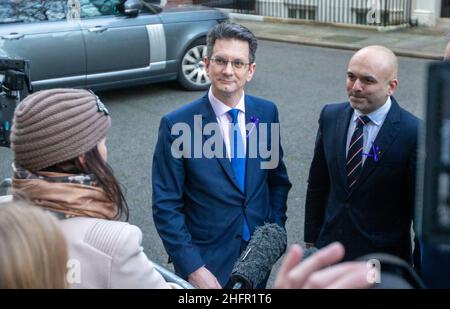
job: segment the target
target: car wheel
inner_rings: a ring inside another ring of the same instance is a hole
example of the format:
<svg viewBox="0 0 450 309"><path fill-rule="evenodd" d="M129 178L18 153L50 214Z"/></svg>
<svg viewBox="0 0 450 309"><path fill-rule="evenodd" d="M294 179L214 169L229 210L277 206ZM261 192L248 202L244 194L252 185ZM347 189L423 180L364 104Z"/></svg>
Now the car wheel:
<svg viewBox="0 0 450 309"><path fill-rule="evenodd" d="M206 40L207 39L203 38L195 41L187 48L182 57L180 63L178 78L178 80L182 87L188 90L204 90L208 89L210 85L210 81L206 73L206 68L203 59L207 55Z"/></svg>

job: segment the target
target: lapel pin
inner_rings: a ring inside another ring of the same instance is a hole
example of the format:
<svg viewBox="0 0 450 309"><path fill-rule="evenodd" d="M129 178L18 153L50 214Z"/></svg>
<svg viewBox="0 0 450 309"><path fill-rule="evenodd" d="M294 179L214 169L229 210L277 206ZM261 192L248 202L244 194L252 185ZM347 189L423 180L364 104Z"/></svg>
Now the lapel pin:
<svg viewBox="0 0 450 309"><path fill-rule="evenodd" d="M248 138L254 129L259 123L260 119L258 118L253 117L255 116L251 116L250 119L251 123L252 121L252 126L250 130L248 131L247 138Z"/></svg>
<svg viewBox="0 0 450 309"><path fill-rule="evenodd" d="M372 142L372 145L370 150L369 153L364 153L362 154L368 157L373 157L374 162L378 162L379 160L379 156L381 155L381 151L380 151L379 147L374 145L374 142ZM372 151L372 155L371 153Z"/></svg>

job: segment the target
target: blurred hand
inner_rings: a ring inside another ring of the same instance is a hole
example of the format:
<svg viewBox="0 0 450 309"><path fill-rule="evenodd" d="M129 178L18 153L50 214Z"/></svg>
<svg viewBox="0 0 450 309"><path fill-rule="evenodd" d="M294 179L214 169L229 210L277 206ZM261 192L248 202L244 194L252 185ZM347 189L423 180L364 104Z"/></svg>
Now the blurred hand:
<svg viewBox="0 0 450 309"><path fill-rule="evenodd" d="M188 278L189 283L190 283L197 288L202 289L220 289L222 288L217 279L207 268L203 267L201 267L189 275Z"/></svg>
<svg viewBox="0 0 450 309"><path fill-rule="evenodd" d="M365 262L348 262L327 267L338 262L342 259L345 253L344 247L339 243L333 243L319 251L301 263L303 252L302 248L298 245L293 245L284 259L276 278L275 284L275 288L291 289L308 288L315 288L313 289L326 288L347 289L354 288L369 288L371 285L367 279L367 274L368 270Z"/></svg>

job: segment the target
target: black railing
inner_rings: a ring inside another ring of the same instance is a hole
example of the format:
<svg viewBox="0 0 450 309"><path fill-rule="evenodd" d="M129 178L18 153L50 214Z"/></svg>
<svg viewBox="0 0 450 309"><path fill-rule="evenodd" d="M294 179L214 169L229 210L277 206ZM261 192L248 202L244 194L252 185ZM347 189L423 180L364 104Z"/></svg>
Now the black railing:
<svg viewBox="0 0 450 309"><path fill-rule="evenodd" d="M307 20L325 23L357 24L379 26L405 25L410 23L411 15L411 0L238 0L196 0L195 3L218 8L226 8L231 10L236 13L240 13L283 18Z"/></svg>

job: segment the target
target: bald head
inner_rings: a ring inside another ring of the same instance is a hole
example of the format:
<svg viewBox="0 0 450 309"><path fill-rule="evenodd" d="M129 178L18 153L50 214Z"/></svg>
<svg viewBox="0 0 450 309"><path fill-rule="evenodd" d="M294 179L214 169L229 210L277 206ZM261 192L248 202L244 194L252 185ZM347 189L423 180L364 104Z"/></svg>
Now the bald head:
<svg viewBox="0 0 450 309"><path fill-rule="evenodd" d="M392 51L382 46L369 46L360 50L354 54L349 63L347 73L347 91L352 107L360 111L364 114L368 114L376 110L382 106L387 102L388 97L393 95L397 88L398 84L397 76L398 68L398 63L397 58Z"/></svg>
<svg viewBox="0 0 450 309"><path fill-rule="evenodd" d="M353 60L357 60L366 62L371 69L375 72L380 74L388 80L397 79L398 67L398 61L396 55L389 49L382 46L374 45L363 48L357 52L356 52L351 61Z"/></svg>
<svg viewBox="0 0 450 309"><path fill-rule="evenodd" d="M450 41L447 46L445 51L444 58L446 60L450 60Z"/></svg>

